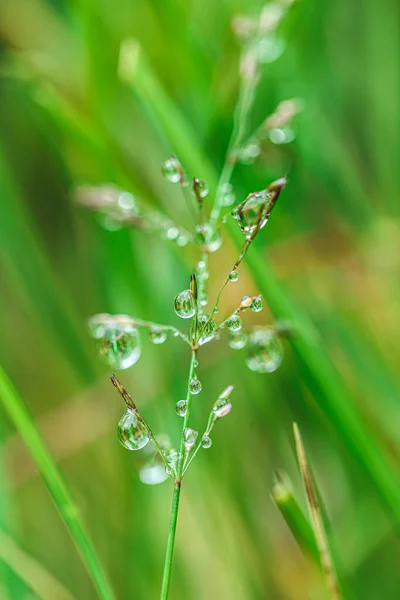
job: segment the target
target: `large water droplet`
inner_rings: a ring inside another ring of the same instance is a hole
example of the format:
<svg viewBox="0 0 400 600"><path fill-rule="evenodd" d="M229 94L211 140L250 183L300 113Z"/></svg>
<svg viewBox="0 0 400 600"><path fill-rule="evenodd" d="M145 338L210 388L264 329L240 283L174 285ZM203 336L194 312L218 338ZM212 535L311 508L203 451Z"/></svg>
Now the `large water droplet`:
<svg viewBox="0 0 400 600"><path fill-rule="evenodd" d="M231 332L228 339L228 343L231 348L237 350L241 349L245 347L247 343L247 335L240 331L238 332Z"/></svg>
<svg viewBox="0 0 400 600"><path fill-rule="evenodd" d="M196 225L194 231L194 235L193 240L200 248L204 252L212 253L217 251L221 246L223 241L221 233L219 229L213 230L210 225L206 223Z"/></svg>
<svg viewBox="0 0 400 600"><path fill-rule="evenodd" d="M216 320L210 319L208 315L204 314L199 316L198 322L200 334L198 341L199 345L203 345L210 341L214 338L216 333L217 327Z"/></svg>
<svg viewBox="0 0 400 600"><path fill-rule="evenodd" d="M238 281L239 277L239 275L237 271L236 270L232 270L229 274L228 279L229 277L229 281L234 282Z"/></svg>
<svg viewBox="0 0 400 600"><path fill-rule="evenodd" d="M233 189L233 186L229 183L224 183L220 189L220 202L222 206L230 206L234 203L236 198L235 193Z"/></svg>
<svg viewBox="0 0 400 600"><path fill-rule="evenodd" d="M185 319L190 318L194 316L196 312L196 301L192 291L189 289L184 290L177 295L174 302L174 306L176 314L180 317Z"/></svg>
<svg viewBox="0 0 400 600"><path fill-rule="evenodd" d="M187 409L187 401L185 400L179 400L176 405L175 409L178 416L184 417L186 415Z"/></svg>
<svg viewBox="0 0 400 600"><path fill-rule="evenodd" d="M268 216L265 215L268 205L268 201L271 196L272 195L265 190L253 193L248 196L245 201L235 207L232 212L232 216L236 219L240 228L243 232L250 233L254 231L257 227L262 228L264 227L268 220Z"/></svg>
<svg viewBox="0 0 400 600"><path fill-rule="evenodd" d="M198 432L190 428L186 428L184 431L184 444L187 451L189 451L196 443L198 435Z"/></svg>
<svg viewBox="0 0 400 600"><path fill-rule="evenodd" d="M123 315L117 315L115 316L102 314L93 316L89 322L89 329L91 334L97 341L100 354L113 369L126 369L133 365L139 360L141 353L138 332L135 326L130 322L130 318Z"/></svg>
<svg viewBox="0 0 400 600"><path fill-rule="evenodd" d="M202 438L201 442L201 446L206 449L210 448L212 444L212 440L208 435L204 435Z"/></svg>
<svg viewBox="0 0 400 600"><path fill-rule="evenodd" d="M117 428L117 433L119 440L123 446L129 450L139 450L145 447L150 440L149 434L144 424L140 422L135 413L132 410L128 409L127 410L119 421Z"/></svg>
<svg viewBox="0 0 400 600"><path fill-rule="evenodd" d="M283 347L281 341L273 330L268 328L262 328L254 331L249 335L248 354L246 359L246 363L250 370L260 373L270 373L275 371L281 365L283 358Z"/></svg>
<svg viewBox="0 0 400 600"><path fill-rule="evenodd" d="M162 167L162 171L164 176L169 182L173 183L177 183L181 180L182 174L182 169L179 162L175 157L171 157L165 161Z"/></svg>
<svg viewBox="0 0 400 600"><path fill-rule="evenodd" d="M227 323L226 323L229 330L235 332L239 331L242 327L242 321L238 315L234 313L227 319Z"/></svg>
<svg viewBox="0 0 400 600"><path fill-rule="evenodd" d="M263 306L263 302L261 296L258 296L254 298L250 308L253 312L259 312L262 310Z"/></svg>
<svg viewBox="0 0 400 600"><path fill-rule="evenodd" d="M202 385L200 381L197 378L197 376L195 376L191 379L190 384L190 390L191 394L196 395L200 393L202 389Z"/></svg>
<svg viewBox="0 0 400 600"><path fill-rule="evenodd" d="M151 327L149 333L152 343L157 345L162 344L166 341L167 337L167 332L164 330L157 327Z"/></svg>

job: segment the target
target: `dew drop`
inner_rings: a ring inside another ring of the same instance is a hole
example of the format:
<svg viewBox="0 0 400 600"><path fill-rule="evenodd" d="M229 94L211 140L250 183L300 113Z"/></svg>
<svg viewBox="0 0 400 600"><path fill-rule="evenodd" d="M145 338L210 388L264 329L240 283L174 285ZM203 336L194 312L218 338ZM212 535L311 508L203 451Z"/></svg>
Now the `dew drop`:
<svg viewBox="0 0 400 600"><path fill-rule="evenodd" d="M202 385L200 381L198 380L197 376L195 376L191 379L190 384L190 390L191 394L196 395L200 393L202 389Z"/></svg>
<svg viewBox="0 0 400 600"><path fill-rule="evenodd" d="M177 295L175 299L174 304L175 313L180 317L186 319L190 318L194 316L196 312L196 301L193 292L189 289L184 290Z"/></svg>
<svg viewBox="0 0 400 600"><path fill-rule="evenodd" d="M174 183L178 183L181 179L182 174L182 170L179 161L175 157L171 157L165 161L162 167L162 171L164 176L169 182Z"/></svg>
<svg viewBox="0 0 400 600"><path fill-rule="evenodd" d="M204 435L202 438L201 442L201 446L206 449L210 448L212 444L212 440L208 435Z"/></svg>
<svg viewBox="0 0 400 600"><path fill-rule="evenodd" d="M295 133L292 128L288 126L283 126L285 127L275 128L270 130L268 135L271 142L277 145L286 144L292 142L295 138Z"/></svg>
<svg viewBox="0 0 400 600"><path fill-rule="evenodd" d="M263 302L261 296L258 296L254 298L250 308L253 312L260 312L263 308Z"/></svg>
<svg viewBox="0 0 400 600"><path fill-rule="evenodd" d="M228 339L228 344L232 349L239 350L245 347L247 343L247 335L240 331L238 332L231 332Z"/></svg>
<svg viewBox="0 0 400 600"><path fill-rule="evenodd" d="M235 332L239 331L242 327L242 321L240 317L236 314L234 313L228 318L226 323L229 330Z"/></svg>
<svg viewBox="0 0 400 600"><path fill-rule="evenodd" d="M223 241L221 233L219 229L214 230L208 223L202 223L197 225L194 230L194 234L193 241L198 245L200 249L204 252L212 253L217 251L221 246Z"/></svg>
<svg viewBox="0 0 400 600"><path fill-rule="evenodd" d="M165 466L160 456L158 460L154 459L140 469L139 476L141 482L147 485L156 485L161 483L167 480L169 475L166 471Z"/></svg>
<svg viewBox="0 0 400 600"><path fill-rule="evenodd" d="M128 409L124 414L120 420L117 427L117 433L120 443L129 450L139 450L145 447L151 439L145 426L138 419L136 415L132 410Z"/></svg>
<svg viewBox="0 0 400 600"><path fill-rule="evenodd" d="M187 409L187 401L185 400L179 400L176 405L175 409L178 416L184 417L186 415Z"/></svg>
<svg viewBox="0 0 400 600"><path fill-rule="evenodd" d="M219 398L217 402L214 404L213 411L215 415L216 418L221 418L227 415L230 411L232 407L232 404L225 398Z"/></svg>
<svg viewBox="0 0 400 600"><path fill-rule="evenodd" d="M235 201L236 197L234 192L233 187L230 183L226 183L221 186L220 191L220 202L222 206L231 206Z"/></svg>
<svg viewBox="0 0 400 600"><path fill-rule="evenodd" d="M190 428L186 428L184 431L184 444L187 451L189 451L196 443L198 435L198 432Z"/></svg>
<svg viewBox="0 0 400 600"><path fill-rule="evenodd" d="M229 281L234 282L238 281L239 277L239 275L237 271L236 270L232 270L229 274L228 279L229 277Z"/></svg>
<svg viewBox="0 0 400 600"><path fill-rule="evenodd" d="M266 328L254 330L249 337L246 364L250 370L260 373L269 373L273 372L281 365L283 358L283 345L273 329Z"/></svg>
<svg viewBox="0 0 400 600"><path fill-rule="evenodd" d="M126 369L132 366L139 360L141 353L138 331L134 325L130 322L130 318L123 315L108 315L100 314L91 318L89 322L89 329L91 336L96 338L100 354L111 367L115 369Z"/></svg>
<svg viewBox="0 0 400 600"><path fill-rule="evenodd" d="M167 333L165 330L155 327L151 327L149 333L152 343L157 345L162 344L166 341L167 337Z"/></svg>
<svg viewBox="0 0 400 600"><path fill-rule="evenodd" d="M209 191L209 187L207 183L204 179L197 179L197 178L193 181L192 188L194 193L196 193L195 190L197 187L197 192L200 197L200 198L204 198L208 195Z"/></svg>
<svg viewBox="0 0 400 600"><path fill-rule="evenodd" d="M166 239L171 240L176 240L179 236L179 232L180 234L179 228L175 226L171 226L166 229L165 234Z"/></svg>
<svg viewBox="0 0 400 600"><path fill-rule="evenodd" d="M275 36L270 36L263 39L259 42L258 49L258 58L261 63L265 64L273 62L279 58L283 53L285 48L285 44L284 40Z"/></svg>
<svg viewBox="0 0 400 600"><path fill-rule="evenodd" d="M182 247L186 246L189 242L189 237L185 234L181 233L176 239L175 242L177 246Z"/></svg>
<svg viewBox="0 0 400 600"><path fill-rule="evenodd" d="M262 228L266 225L268 218L265 214L267 209L269 197L272 195L264 189L263 191L252 193L240 204L235 207L232 211L232 216L238 223L241 230L246 233L252 233L257 227Z"/></svg>
<svg viewBox="0 0 400 600"><path fill-rule="evenodd" d="M203 345L212 340L215 336L217 328L217 325L214 319L210 319L209 315L204 314L199 316L198 323L200 334L198 341L199 345Z"/></svg>
<svg viewBox="0 0 400 600"><path fill-rule="evenodd" d="M253 302L253 298L249 296L244 296L243 298L242 296L240 307L243 309L251 307L251 306Z"/></svg>
<svg viewBox="0 0 400 600"><path fill-rule="evenodd" d="M260 145L257 139L251 139L239 152L239 159L242 164L248 165L253 163L260 153Z"/></svg>

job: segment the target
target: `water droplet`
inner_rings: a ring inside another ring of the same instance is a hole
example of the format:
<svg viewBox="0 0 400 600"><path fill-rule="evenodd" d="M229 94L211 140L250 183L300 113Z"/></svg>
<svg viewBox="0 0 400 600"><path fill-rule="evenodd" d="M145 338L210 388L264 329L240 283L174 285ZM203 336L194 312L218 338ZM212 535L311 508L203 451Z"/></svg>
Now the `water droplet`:
<svg viewBox="0 0 400 600"><path fill-rule="evenodd" d="M97 341L100 354L113 369L127 369L136 363L139 359L141 355L138 332L136 328L132 323L129 317L122 315L110 315L100 314L91 318L89 322L89 327L90 333Z"/></svg>
<svg viewBox="0 0 400 600"><path fill-rule="evenodd" d="M213 311L214 314L218 314L220 309L218 308L220 307L216 306L215 307Z"/></svg>
<svg viewBox="0 0 400 600"><path fill-rule="evenodd" d="M169 475L166 471L164 463L163 464L162 460L160 456L160 463L154 459L140 469L139 477L142 482L147 485L156 485L161 483L167 480Z"/></svg>
<svg viewBox="0 0 400 600"><path fill-rule="evenodd" d="M198 432L190 428L186 428L184 431L184 444L187 451L189 451L196 443L198 435Z"/></svg>
<svg viewBox="0 0 400 600"><path fill-rule="evenodd" d="M191 394L196 395L200 393L202 389L202 385L200 381L198 380L197 376L195 376L191 379L190 384L190 390Z"/></svg>
<svg viewBox="0 0 400 600"><path fill-rule="evenodd" d="M186 246L187 245L189 241L189 237L186 234L182 233L176 238L175 242L177 246L182 247Z"/></svg>
<svg viewBox="0 0 400 600"><path fill-rule="evenodd" d="M244 296L243 298L242 296L240 307L244 309L245 308L250 308L253 302L253 298L249 296Z"/></svg>
<svg viewBox="0 0 400 600"><path fill-rule="evenodd" d="M229 345L232 349L239 350L245 347L247 343L247 337L244 333L240 331L241 332L231 332L228 339L228 343Z"/></svg>
<svg viewBox="0 0 400 600"><path fill-rule="evenodd" d="M204 276L206 269L207 266L205 261L199 261L196 266L196 274L199 276Z"/></svg>
<svg viewBox="0 0 400 600"><path fill-rule="evenodd" d="M217 251L221 246L223 241L221 233L219 229L214 230L208 223L197 224L194 230L194 236L193 240L200 248L204 252L212 253Z"/></svg>
<svg viewBox="0 0 400 600"><path fill-rule="evenodd" d="M232 405L227 399L222 397L218 399L216 403L214 404L213 411L216 417L217 418L221 418L227 415L230 411L232 407Z"/></svg>
<svg viewBox="0 0 400 600"><path fill-rule="evenodd" d="M119 440L123 446L129 450L139 450L145 447L151 439L145 426L139 420L136 415L132 410L128 409L124 414L120 420L117 427L117 433Z"/></svg>
<svg viewBox="0 0 400 600"><path fill-rule="evenodd" d="M151 327L149 332L151 341L155 344L157 345L162 344L166 341L167 337L167 333L165 330L155 327Z"/></svg>
<svg viewBox="0 0 400 600"><path fill-rule="evenodd" d="M258 296L254 298L250 308L253 312L260 312L263 308L263 302L261 296Z"/></svg>
<svg viewBox="0 0 400 600"><path fill-rule="evenodd" d="M291 127L287 126L286 127L276 128L270 130L268 134L270 141L275 144L279 145L283 144L287 144L291 142L295 139L295 132Z"/></svg>
<svg viewBox="0 0 400 600"><path fill-rule="evenodd" d="M197 179L197 178L193 181L192 186L193 191L195 194L195 188L197 188L197 192L200 197L200 198L204 198L208 195L209 191L209 187L207 183L204 179Z"/></svg>
<svg viewBox="0 0 400 600"><path fill-rule="evenodd" d="M210 448L212 444L212 440L208 435L204 435L202 438L201 442L201 446L206 449Z"/></svg>
<svg viewBox="0 0 400 600"><path fill-rule="evenodd" d="M237 271L236 270L232 270L229 274L229 281L234 282L238 281L239 277L239 275Z"/></svg>
<svg viewBox="0 0 400 600"><path fill-rule="evenodd" d="M179 236L179 232L180 234L179 228L175 226L171 226L165 231L165 235L166 239L171 240L176 240Z"/></svg>
<svg viewBox="0 0 400 600"><path fill-rule="evenodd" d="M190 318L194 316L196 312L196 301L194 296L191 290L187 289L188 290L184 290L177 295L174 302L174 306L176 314L180 317L185 319Z"/></svg>
<svg viewBox="0 0 400 600"><path fill-rule="evenodd" d="M233 190L233 186L229 183L226 183L221 186L220 191L220 202L222 206L230 206L234 203L236 198L235 194Z"/></svg>
<svg viewBox="0 0 400 600"><path fill-rule="evenodd" d="M210 341L214 338L217 329L217 325L215 320L211 319L208 315L204 314L199 316L198 323L200 334L198 341L199 345L203 345Z"/></svg>
<svg viewBox="0 0 400 600"><path fill-rule="evenodd" d="M240 317L236 314L234 313L227 319L227 323L226 323L229 330L235 332L239 331L242 327L242 321Z"/></svg>
<svg viewBox="0 0 400 600"><path fill-rule="evenodd" d="M187 401L185 400L181 400L179 401L178 401L175 408L177 415L183 417L186 415L187 409Z"/></svg>
<svg viewBox="0 0 400 600"><path fill-rule="evenodd" d="M258 58L259 62L265 64L273 62L279 58L283 53L285 48L285 44L284 40L272 35L261 40L258 45Z"/></svg>
<svg viewBox="0 0 400 600"><path fill-rule="evenodd" d="M246 363L250 370L260 373L270 373L275 371L281 365L283 358L283 347L281 341L273 330L268 328L254 330L249 337L248 350L248 354L246 359Z"/></svg>
<svg viewBox="0 0 400 600"><path fill-rule="evenodd" d="M134 196L128 192L124 191L119 196L117 201L118 205L123 211L127 211L131 215L138 215L138 208Z"/></svg>
<svg viewBox="0 0 400 600"><path fill-rule="evenodd" d="M162 171L164 176L168 181L172 183L176 183L180 182L182 175L182 169L179 162L175 157L171 157L165 161L162 167Z"/></svg>
<svg viewBox="0 0 400 600"><path fill-rule="evenodd" d="M260 145L257 139L250 139L244 147L240 149L239 154L239 159L241 163L248 165L253 163L260 153Z"/></svg>
<svg viewBox="0 0 400 600"><path fill-rule="evenodd" d="M232 212L233 218L237 220L239 226L242 231L248 233L252 233L257 227L262 228L264 227L268 220L266 213L268 205L268 201L271 196L271 194L265 190L253 193L252 193L240 204L235 207Z"/></svg>
<svg viewBox="0 0 400 600"><path fill-rule="evenodd" d="M203 307L207 306L208 302L207 296L203 295L200 301L200 305Z"/></svg>

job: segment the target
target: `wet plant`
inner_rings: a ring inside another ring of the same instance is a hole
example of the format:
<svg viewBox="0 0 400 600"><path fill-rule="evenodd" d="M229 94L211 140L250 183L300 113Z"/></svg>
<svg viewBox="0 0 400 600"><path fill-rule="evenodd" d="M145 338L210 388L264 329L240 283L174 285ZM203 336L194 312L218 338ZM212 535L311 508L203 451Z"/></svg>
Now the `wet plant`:
<svg viewBox="0 0 400 600"><path fill-rule="evenodd" d="M233 387L226 381L226 387L211 404L208 420L201 434L193 422L192 410L198 394L206 395L201 382L201 358L206 346L218 338L225 338L231 349L238 350L245 349L247 368L258 373L271 373L280 366L283 358L283 338L287 332L287 325L278 322L249 329L245 326L246 312L260 313L265 303L261 295L243 297L233 311L220 317L220 301L225 289L238 281L240 266L255 239L264 229L286 183L285 176L268 183L259 191L250 190L246 198L237 198L231 179L237 162L248 164L256 160L267 132L287 124L297 112L295 101L287 101L254 132L249 132L249 118L260 76L260 65L273 59L271 53L280 51L281 46L275 35L277 27L284 16L289 3L270 4L258 17L246 22L236 21L233 26L242 44L242 53L240 67L241 83L232 134L216 190L196 173L189 175L177 156L168 157L160 170L166 180L181 190L180 196L188 203L195 222L191 232L160 212L146 206L129 192L114 185L80 186L74 191L77 203L99 214L102 222L108 229L130 227L145 230L181 247L191 244L198 249L198 260L189 276L186 289L177 292L173 305L176 315L189 324L185 331L168 324L142 320L136 316L101 314L94 315L89 321L89 333L96 341L99 353L114 371L133 367L141 358L140 330L146 332L154 344L164 344L172 334L186 344L190 358L185 395L177 400L173 409L182 422L181 434L177 447L172 447L166 437L155 435L136 403L114 373L110 379L125 403L125 411L117 426L118 439L126 449L146 453L146 462L139 475L144 483L160 483L170 478L174 484L172 505L161 593L161 600L166 600L168 596L180 497L183 478L199 452L212 446L212 436L216 423L231 412ZM224 278L216 297L211 299L208 292L209 256L217 252L223 244L223 228L229 218L235 222L243 236L241 251ZM121 62L125 65L130 45L124 44L121 53ZM275 143L270 134L266 143Z"/></svg>

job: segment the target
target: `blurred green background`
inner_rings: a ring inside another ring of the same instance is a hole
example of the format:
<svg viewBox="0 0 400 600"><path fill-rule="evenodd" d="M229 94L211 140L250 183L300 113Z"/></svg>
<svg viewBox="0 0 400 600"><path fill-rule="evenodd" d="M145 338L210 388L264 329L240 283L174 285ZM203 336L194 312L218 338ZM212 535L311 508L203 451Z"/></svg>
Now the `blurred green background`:
<svg viewBox="0 0 400 600"><path fill-rule="evenodd" d="M366 600L399 598L399 513L396 509L400 455L398 278L400 257L398 207L399 123L398 4L395 0L322 3L312 0L295 1L279 32L286 45L283 55L263 67L250 127L254 130L284 99L300 97L304 108L295 123L296 138L288 145L265 144L259 159L249 166L239 165L232 180L239 200L287 172L289 181L272 216L250 253L266 271L242 265L239 282L223 296L222 314L234 308L243 295L277 288L302 319L310 319L317 330L318 356L327 356L338 375L306 363L311 356L286 342L283 366L272 375L259 375L246 369L243 352L232 351L223 338L200 353L199 375L204 391L194 399L194 422L202 428L212 402L226 385L235 384L234 411L215 430L212 449L200 453L184 482L170 599L326 599L318 569L304 556L270 497L274 469L283 468L290 474L299 503L305 508L292 439L292 420L299 422L327 511L332 542L349 597ZM96 217L70 203L70 189L77 184L114 182L188 227L190 222L179 189L162 179L160 164L180 146L171 133L177 118L189 133L195 155L204 155L207 172L220 172L228 144L239 83L238 67L240 47L229 25L236 14L258 14L263 4L255 1L169 0L0 0L0 329L0 362L23 397L68 484L118 598L152 599L159 593L170 510L171 482L146 487L138 478L141 457L125 451L116 440L115 428L123 408L85 329L86 318L97 312L123 313L181 326L173 311L174 294L186 287L197 253L136 230L107 231ZM44 567L78 600L98 598L75 548L17 432L0 405L1 429L0 530L0 598L15 600L39 598L23 580L27 568L20 553L10 567L13 542L34 559L33 578ZM187 349L175 337L159 348L143 337L143 357L120 377L156 432L168 432L176 446L181 424L172 407L184 396L189 360ZM119 82L117 70L120 43L130 36L140 43L138 76L133 86ZM227 231L223 249L211 258L210 292L215 294L237 256ZM271 309L246 317L248 323L267 324L286 314L275 294ZM352 428L353 417L370 444L365 455ZM367 474L376 450L375 478ZM191 152L179 157L190 170Z"/></svg>

